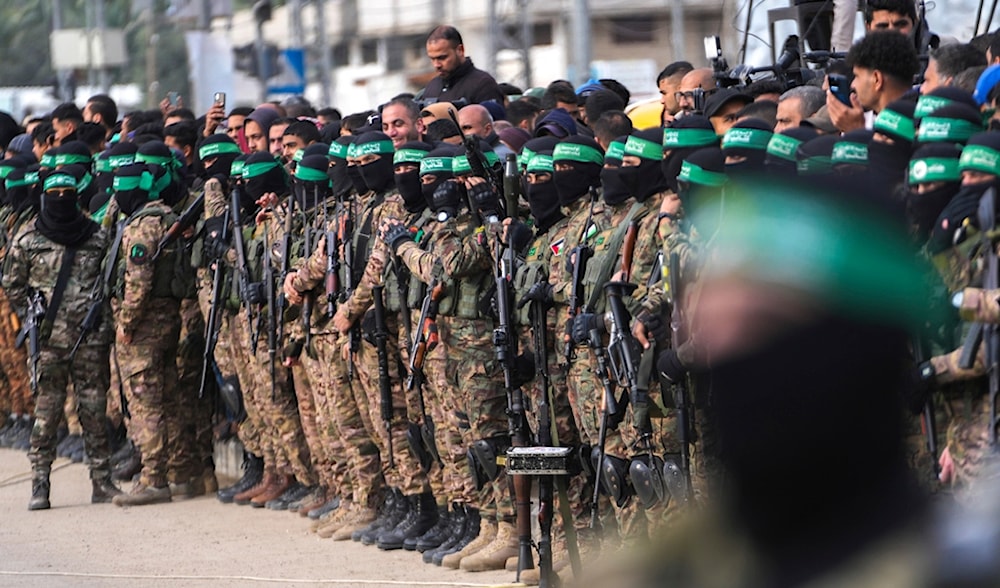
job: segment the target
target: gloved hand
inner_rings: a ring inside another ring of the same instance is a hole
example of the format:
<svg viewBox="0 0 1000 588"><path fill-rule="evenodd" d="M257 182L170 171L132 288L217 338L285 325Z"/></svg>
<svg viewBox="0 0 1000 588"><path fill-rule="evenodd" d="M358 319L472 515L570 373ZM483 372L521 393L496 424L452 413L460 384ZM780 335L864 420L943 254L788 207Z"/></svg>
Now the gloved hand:
<svg viewBox="0 0 1000 588"><path fill-rule="evenodd" d="M374 309L370 309L365 312L362 318L360 325L362 336L366 342L372 345L376 345L376 325Z"/></svg>
<svg viewBox="0 0 1000 588"><path fill-rule="evenodd" d="M675 349L667 349L660 354L657 361L657 369L665 379L672 383L680 382L687 374L688 368L681 362Z"/></svg>
<svg viewBox="0 0 1000 588"><path fill-rule="evenodd" d="M521 308L530 302L540 302L546 310L552 306L553 302L553 290L551 285L546 281L542 281L536 283L531 286L526 294L522 297L518 303L518 308Z"/></svg>
<svg viewBox="0 0 1000 588"><path fill-rule="evenodd" d="M204 230L203 251L207 260L215 261L223 257L231 246L228 242L222 239L224 232L224 216L216 216L206 220L204 224Z"/></svg>
<svg viewBox="0 0 1000 588"><path fill-rule="evenodd" d="M515 387L520 387L532 381L536 376L534 355L529 352L525 352L514 358L514 376L513 383Z"/></svg>
<svg viewBox="0 0 1000 588"><path fill-rule="evenodd" d="M497 196L486 182L481 182L473 184L467 188L468 194L471 201L476 208L477 212L485 219L499 216L499 200Z"/></svg>
<svg viewBox="0 0 1000 588"><path fill-rule="evenodd" d="M299 339L292 340L282 349L281 354L283 360L295 359L299 358L303 349L304 345L303 341Z"/></svg>
<svg viewBox="0 0 1000 588"><path fill-rule="evenodd" d="M265 303L264 284L260 282L247 283L247 285L243 292L243 301L248 304L255 305L260 305Z"/></svg>
<svg viewBox="0 0 1000 588"><path fill-rule="evenodd" d="M596 329L599 333L603 334L606 330L602 315L591 313L580 313L572 320L571 335L574 342L578 344L586 343L590 341L590 335L591 331Z"/></svg>
<svg viewBox="0 0 1000 588"><path fill-rule="evenodd" d="M643 308L636 317L636 320L642 323L646 329L647 339L662 343L666 341L669 332L667 323L660 314L651 312Z"/></svg>
<svg viewBox="0 0 1000 588"><path fill-rule="evenodd" d="M382 240L389 246L394 255L403 243L413 240L413 233L408 226L402 223L391 223L380 235Z"/></svg>
<svg viewBox="0 0 1000 588"><path fill-rule="evenodd" d="M508 228L508 239L511 247L519 254L523 252L534 236L534 231L524 223L515 220Z"/></svg>

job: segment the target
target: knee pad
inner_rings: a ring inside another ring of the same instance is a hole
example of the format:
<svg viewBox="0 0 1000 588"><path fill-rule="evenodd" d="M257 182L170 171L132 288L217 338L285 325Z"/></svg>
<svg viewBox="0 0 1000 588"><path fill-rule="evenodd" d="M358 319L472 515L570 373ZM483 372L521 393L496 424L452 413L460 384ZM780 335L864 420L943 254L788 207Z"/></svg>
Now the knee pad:
<svg viewBox="0 0 1000 588"><path fill-rule="evenodd" d="M636 495L644 507L648 509L663 503L669 499L663 477L663 470L664 464L663 459L655 455L644 454L633 458L629 466L629 476Z"/></svg>

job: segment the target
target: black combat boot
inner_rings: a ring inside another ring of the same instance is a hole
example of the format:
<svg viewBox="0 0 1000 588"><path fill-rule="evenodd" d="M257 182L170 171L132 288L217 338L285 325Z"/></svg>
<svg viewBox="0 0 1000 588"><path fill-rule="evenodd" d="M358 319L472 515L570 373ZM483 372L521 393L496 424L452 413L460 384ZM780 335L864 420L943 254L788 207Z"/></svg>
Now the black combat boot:
<svg viewBox="0 0 1000 588"><path fill-rule="evenodd" d="M453 507L452 524L448 531L448 538L436 548L424 552L423 559L426 563L431 563L440 566L444 556L457 550L456 547L465 537L471 526L476 525L476 533L478 536L478 517L474 520L469 514L468 510L464 504L455 504Z"/></svg>
<svg viewBox="0 0 1000 588"><path fill-rule="evenodd" d="M136 449L132 441L129 439L124 442L117 450L113 452L109 458L109 462L112 467L115 467L119 464L127 460Z"/></svg>
<svg viewBox="0 0 1000 588"><path fill-rule="evenodd" d="M110 474L104 477L97 479L92 479L92 497L91 502L95 504L102 503L111 503L114 497L123 493L119 488L115 486L111 479Z"/></svg>
<svg viewBox="0 0 1000 588"><path fill-rule="evenodd" d="M141 471L142 466L141 455L137 449L128 458L112 467L112 479L118 481L131 481L139 471Z"/></svg>
<svg viewBox="0 0 1000 588"><path fill-rule="evenodd" d="M479 536L481 520L478 509L466 506L465 508L467 521L464 535L456 542L447 549L439 548L431 560L434 565L441 566L443 562L444 557L462 550L467 545L473 541Z"/></svg>
<svg viewBox="0 0 1000 588"><path fill-rule="evenodd" d="M432 493L427 492L421 494L408 497L410 501L410 511L406 518L393 530L384 532L379 535L377 545L380 550L394 550L403 548L406 540L418 538L438 523L438 510Z"/></svg>
<svg viewBox="0 0 1000 588"><path fill-rule="evenodd" d="M313 487L306 486L295 480L290 487L277 498L266 502L265 507L271 510L288 510L289 503L297 501L311 492Z"/></svg>
<svg viewBox="0 0 1000 588"><path fill-rule="evenodd" d="M244 476L232 485L218 490L217 495L218 500L224 503L232 503L236 495L242 493L256 485L260 482L263 476L264 464L263 459L250 453L246 453L244 463Z"/></svg>
<svg viewBox="0 0 1000 588"><path fill-rule="evenodd" d="M50 504L49 500L50 486L49 477L48 473L35 473L32 482L32 495L28 507L29 511L50 509Z"/></svg>
<svg viewBox="0 0 1000 588"><path fill-rule="evenodd" d="M442 507L437 507L438 511L438 521L433 527L420 536L404 541L404 549L410 551L418 551L422 553L431 549L435 549L448 538L446 535L451 523L451 513L447 505Z"/></svg>
<svg viewBox="0 0 1000 588"><path fill-rule="evenodd" d="M403 520L409 511L409 503L399 490L395 488L391 490L392 501L388 508L384 508L378 519L361 532L357 540L361 542L365 545L373 545L377 542L377 538L380 533L387 530L391 530ZM351 538L354 539L354 533Z"/></svg>

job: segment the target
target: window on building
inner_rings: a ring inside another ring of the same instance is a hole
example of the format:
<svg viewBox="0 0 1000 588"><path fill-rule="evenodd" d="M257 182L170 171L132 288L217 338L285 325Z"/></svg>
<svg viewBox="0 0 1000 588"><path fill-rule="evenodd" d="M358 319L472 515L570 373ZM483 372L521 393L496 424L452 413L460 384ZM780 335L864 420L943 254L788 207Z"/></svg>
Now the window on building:
<svg viewBox="0 0 1000 588"><path fill-rule="evenodd" d="M369 39L367 40L362 40L360 45L361 59L361 64L374 64L378 62L378 39Z"/></svg>
<svg viewBox="0 0 1000 588"><path fill-rule="evenodd" d="M331 55L334 66L345 66L349 64L349 46L347 42L338 42L331 49Z"/></svg>
<svg viewBox="0 0 1000 588"><path fill-rule="evenodd" d="M634 18L615 18L610 20L611 34L612 42L618 44L652 43L655 42L655 34L657 26L656 20L651 18L644 19Z"/></svg>

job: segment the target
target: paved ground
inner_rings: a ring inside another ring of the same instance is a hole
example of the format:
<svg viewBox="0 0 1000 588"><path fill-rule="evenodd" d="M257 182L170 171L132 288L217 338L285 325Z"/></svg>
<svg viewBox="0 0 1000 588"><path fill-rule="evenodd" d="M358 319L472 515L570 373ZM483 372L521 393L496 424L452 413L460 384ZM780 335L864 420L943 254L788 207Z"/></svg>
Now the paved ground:
<svg viewBox="0 0 1000 588"><path fill-rule="evenodd" d="M353 542L339 543L321 539L308 532L308 524L298 515L223 504L209 497L174 503L124 509L110 505L90 505L90 483L84 466L58 459L52 476L51 511L27 512L30 490L30 472L25 453L0 448L0 586L55 587L111 587L176 586L193 587L246 586L303 586L326 585L370 587L409 586L451 587L508 585L515 574L504 572L473 574L425 565L414 552L387 552Z"/></svg>

